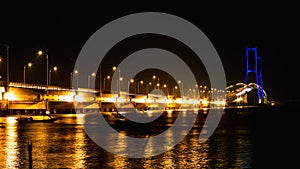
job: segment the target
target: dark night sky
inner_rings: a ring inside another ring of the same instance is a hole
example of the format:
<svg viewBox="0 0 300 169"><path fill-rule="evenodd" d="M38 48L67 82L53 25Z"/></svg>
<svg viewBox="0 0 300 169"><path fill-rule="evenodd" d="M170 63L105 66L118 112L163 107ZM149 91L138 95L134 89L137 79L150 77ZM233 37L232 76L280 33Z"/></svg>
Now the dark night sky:
<svg viewBox="0 0 300 169"><path fill-rule="evenodd" d="M238 82L244 82L245 76L245 51L246 47L258 47L258 52L262 56L263 66L263 81L265 89L271 100L283 100L300 99L300 95L296 88L299 86L296 82L298 75L297 63L296 58L298 54L298 21L296 9L292 5L273 4L269 6L253 3L250 5L236 5L229 7L220 7L191 4L162 4L158 3L128 4L116 2L117 4L44 4L29 5L19 4L1 4L0 32L0 43L5 43L9 45L10 49L10 81L22 82L23 78L23 65L27 62L34 59L38 62L42 62L34 57L34 53L39 49L45 50L49 55L50 61L50 65L57 65L63 73L54 75L53 79L62 84L68 86L70 73L73 69L75 61L83 45L93 33L107 23L122 16L138 12L155 11L173 14L183 18L191 22L200 28L208 37L216 48L223 63L226 75L228 85L234 84ZM27 73L29 82L44 83L42 72L44 67L39 67L31 70ZM3 65L0 72L3 73ZM33 78L37 79L35 82Z"/></svg>

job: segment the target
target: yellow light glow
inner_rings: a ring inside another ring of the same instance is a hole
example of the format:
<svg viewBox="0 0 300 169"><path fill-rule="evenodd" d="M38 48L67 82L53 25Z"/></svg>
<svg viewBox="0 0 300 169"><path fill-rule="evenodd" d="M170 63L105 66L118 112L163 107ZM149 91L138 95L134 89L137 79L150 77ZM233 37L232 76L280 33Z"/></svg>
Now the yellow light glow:
<svg viewBox="0 0 300 169"><path fill-rule="evenodd" d="M242 99L244 98L240 97L234 100L236 102L240 102L244 100Z"/></svg>
<svg viewBox="0 0 300 169"><path fill-rule="evenodd" d="M144 101L147 103L153 103L154 101L155 100L149 98Z"/></svg>
<svg viewBox="0 0 300 169"><path fill-rule="evenodd" d="M6 120L7 123L12 124L16 123L17 122L15 118L16 117L7 117Z"/></svg>
<svg viewBox="0 0 300 169"><path fill-rule="evenodd" d="M206 107L207 105L208 107L209 101L205 100L202 100L202 105Z"/></svg>
<svg viewBox="0 0 300 169"><path fill-rule="evenodd" d="M173 102L172 99L167 99L166 102L168 104L172 103Z"/></svg>
<svg viewBox="0 0 300 169"><path fill-rule="evenodd" d="M6 158L5 166L2 167L6 168L15 168L19 165L17 163L18 157L19 156L17 156L19 152L18 153L17 142L18 136L17 127L14 127L14 124L9 122L10 121L15 118L13 117L7 117L10 119L7 119L7 130L5 130L4 136L6 136L7 137L3 139L6 140L6 144L3 146L5 146L3 150L6 157L5 160Z"/></svg>
<svg viewBox="0 0 300 169"><path fill-rule="evenodd" d="M80 95L76 95L75 97L75 101L80 102L86 101L85 100L83 96L79 94Z"/></svg>
<svg viewBox="0 0 300 169"><path fill-rule="evenodd" d="M182 99L181 98L177 98L175 101L175 103L181 104L182 103Z"/></svg>
<svg viewBox="0 0 300 169"><path fill-rule="evenodd" d="M38 55L42 55L43 53L43 51L39 50L38 53Z"/></svg>
<svg viewBox="0 0 300 169"><path fill-rule="evenodd" d="M5 93L4 96L5 101L6 100L13 101L13 100L17 100L17 98L15 94L14 93L10 93L9 91L9 93Z"/></svg>
<svg viewBox="0 0 300 169"><path fill-rule="evenodd" d="M71 93L67 95L60 95L56 98L59 98L57 99L63 101L72 102L73 100L74 95L75 94Z"/></svg>
<svg viewBox="0 0 300 169"><path fill-rule="evenodd" d="M125 101L125 99L121 97L119 97L118 99L117 97L117 102L124 103Z"/></svg>

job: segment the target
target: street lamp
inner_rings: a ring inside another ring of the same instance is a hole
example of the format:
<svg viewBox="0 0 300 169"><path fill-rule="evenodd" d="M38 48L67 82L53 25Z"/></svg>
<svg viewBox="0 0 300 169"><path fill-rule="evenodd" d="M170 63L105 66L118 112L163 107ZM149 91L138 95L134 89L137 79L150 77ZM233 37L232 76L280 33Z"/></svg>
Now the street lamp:
<svg viewBox="0 0 300 169"><path fill-rule="evenodd" d="M121 82L123 81L123 77L120 77L119 80L119 95L122 89L121 88Z"/></svg>
<svg viewBox="0 0 300 169"><path fill-rule="evenodd" d="M154 81L156 79L156 75L153 75L152 78ZM156 88L154 84L154 86L154 91ZM155 81L154 82L155 84Z"/></svg>
<svg viewBox="0 0 300 169"><path fill-rule="evenodd" d="M88 90L90 87L90 81L91 77L95 77L96 75L96 73L91 73L93 74L88 75Z"/></svg>
<svg viewBox="0 0 300 169"><path fill-rule="evenodd" d="M173 95L175 98L177 91L178 87L176 85L173 89Z"/></svg>
<svg viewBox="0 0 300 169"><path fill-rule="evenodd" d="M7 67L6 73L7 77L6 79L7 83L6 81L7 85L7 90L8 92L9 80L9 46L8 45L4 43L5 44L0 43L0 46L4 46L6 50L6 69ZM4 61L3 60L2 57L0 62Z"/></svg>
<svg viewBox="0 0 300 169"><path fill-rule="evenodd" d="M42 56L44 53L46 58L47 64L46 69L47 67L47 73L46 71L47 74L47 78L46 76L47 80L46 93L48 98L48 94L49 80L49 67L48 54L43 52L44 51L40 50L38 52L38 56ZM47 98L46 103L46 113L50 112L49 111L49 102Z"/></svg>
<svg viewBox="0 0 300 169"><path fill-rule="evenodd" d="M49 63L48 54L44 52L41 50L38 51L38 56L42 56L44 54L46 58L47 64L46 68L47 70L47 87L48 89L49 81Z"/></svg>
<svg viewBox="0 0 300 169"><path fill-rule="evenodd" d="M51 76L52 70L55 71L59 70L58 69L57 66L54 66L53 68L49 70L49 85L51 85Z"/></svg>
<svg viewBox="0 0 300 169"><path fill-rule="evenodd" d="M25 83L26 75L26 67L31 67L32 65L32 63L30 62L26 65L24 65L23 79L23 83Z"/></svg>
<svg viewBox="0 0 300 169"><path fill-rule="evenodd" d="M183 98L184 94L183 83L181 80L178 80L178 84L181 84L182 96Z"/></svg>
<svg viewBox="0 0 300 169"><path fill-rule="evenodd" d="M166 93L165 93L168 97L169 93L168 95L168 89L166 84L163 85L163 86L165 89Z"/></svg>
<svg viewBox="0 0 300 169"><path fill-rule="evenodd" d="M147 90L146 88L147 91L145 92L150 93L152 91L150 87L152 86L152 82L149 82L147 86Z"/></svg>
<svg viewBox="0 0 300 169"><path fill-rule="evenodd" d="M140 93L140 87L138 82L138 93ZM143 85L144 81L143 82L141 79L140 84Z"/></svg>
<svg viewBox="0 0 300 169"><path fill-rule="evenodd" d="M134 84L135 81L132 77L132 80L131 78L129 82L128 80L128 94L130 90L130 83ZM134 93L136 93L136 89L135 85L133 85L134 87Z"/></svg>
<svg viewBox="0 0 300 169"><path fill-rule="evenodd" d="M5 46L6 48L6 69L7 67L6 74L7 78L6 79L6 91L9 92L9 46L6 44L0 44L1 45ZM7 98L6 110L9 111L9 101Z"/></svg>
<svg viewBox="0 0 300 169"><path fill-rule="evenodd" d="M105 78L103 78L103 93L105 91L106 87L106 79L109 80L110 80L111 77L109 75Z"/></svg>
<svg viewBox="0 0 300 169"><path fill-rule="evenodd" d="M77 79L76 84L77 82L77 89L78 87L78 75L79 71L78 70L74 70L74 71L70 73L70 88L72 88L72 83L74 75L75 73L77 75Z"/></svg>

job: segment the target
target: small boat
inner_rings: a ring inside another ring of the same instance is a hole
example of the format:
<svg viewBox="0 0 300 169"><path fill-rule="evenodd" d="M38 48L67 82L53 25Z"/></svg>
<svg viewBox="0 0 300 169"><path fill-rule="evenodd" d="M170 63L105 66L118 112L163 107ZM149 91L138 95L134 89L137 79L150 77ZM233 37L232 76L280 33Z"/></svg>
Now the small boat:
<svg viewBox="0 0 300 169"><path fill-rule="evenodd" d="M47 123L51 123L57 120L57 118L55 118L49 115L43 115L41 116L28 116L18 117L16 120L20 123L31 123L40 122Z"/></svg>

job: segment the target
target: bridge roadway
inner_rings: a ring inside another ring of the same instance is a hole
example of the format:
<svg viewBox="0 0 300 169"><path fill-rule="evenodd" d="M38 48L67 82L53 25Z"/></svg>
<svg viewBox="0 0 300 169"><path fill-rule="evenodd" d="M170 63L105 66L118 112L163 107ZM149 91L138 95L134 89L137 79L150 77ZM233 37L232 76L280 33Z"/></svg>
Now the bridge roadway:
<svg viewBox="0 0 300 169"><path fill-rule="evenodd" d="M8 111L13 114L21 112L21 113L42 111L46 111L47 106L51 113L72 113L75 107L83 110L96 109L100 108L104 111L114 111L115 107L114 102L128 102L134 103L135 107L140 110L145 109L150 106L145 104L146 101L153 102L154 98L159 103L166 104L167 100L163 101L158 96L152 95L137 95L131 94L129 97L129 94L124 92L118 95L118 94L103 93L99 96L99 91L84 88L72 89L53 86L40 85L34 84L20 83L10 82L9 88L7 92L5 86L0 86L0 112ZM180 105L173 100L168 102L168 107L174 109ZM160 105L150 104L154 107ZM167 99L165 95L163 99ZM198 104L194 106L199 106ZM197 100L193 100L194 102Z"/></svg>
<svg viewBox="0 0 300 169"><path fill-rule="evenodd" d="M10 82L7 92L5 85L0 85L0 113L8 110L13 113L17 111L42 111L49 110L55 113L69 113L73 111L75 107L83 110L96 109L100 108L104 111L115 111L115 103L133 103L135 107L140 110L146 109L152 106L152 108L159 107L163 104L169 109L184 108L186 107L191 108L196 108L214 105L244 104L248 104L250 100L255 100L256 97L253 89L259 89L256 84L250 83L248 85L241 83L227 87L226 90L226 103L225 98L213 101L208 98L190 98L186 97L180 98L173 98L173 96L165 97L167 96L148 94L149 95L131 94L124 92L119 93L115 92L111 93L102 93L100 98L100 92L91 89L83 88L74 89L58 87L59 86L50 86L24 83ZM265 99L263 103L267 103L267 99ZM263 91L266 97L268 95Z"/></svg>

